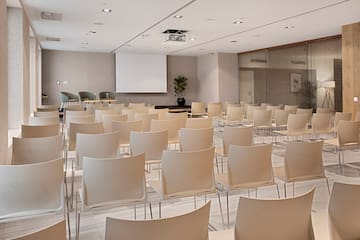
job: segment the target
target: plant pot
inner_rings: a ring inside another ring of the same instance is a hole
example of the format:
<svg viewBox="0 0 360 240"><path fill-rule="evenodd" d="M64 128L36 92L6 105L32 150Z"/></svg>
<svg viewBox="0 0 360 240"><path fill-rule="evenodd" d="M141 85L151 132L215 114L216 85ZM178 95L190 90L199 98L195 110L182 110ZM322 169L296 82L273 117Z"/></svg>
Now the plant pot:
<svg viewBox="0 0 360 240"><path fill-rule="evenodd" d="M178 106L184 106L186 101L185 98L181 97L182 98L178 98L177 101Z"/></svg>

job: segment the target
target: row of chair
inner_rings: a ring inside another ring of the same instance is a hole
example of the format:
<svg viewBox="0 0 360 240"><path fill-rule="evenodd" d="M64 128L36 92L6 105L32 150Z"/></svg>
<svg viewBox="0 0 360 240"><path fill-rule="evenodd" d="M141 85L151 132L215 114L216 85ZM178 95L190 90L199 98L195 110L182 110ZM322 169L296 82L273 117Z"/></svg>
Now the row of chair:
<svg viewBox="0 0 360 240"><path fill-rule="evenodd" d="M136 221L119 219L108 217L106 218L105 240L125 240L129 239L138 240L146 239L153 240L208 239L215 240L220 239L224 240L233 239L237 240L244 239L254 240L266 239L270 236L275 239L283 240L292 239L310 240L315 238L311 213L314 192L313 190L305 194L290 199L272 200L262 200L240 197L238 205L236 221L234 230L212 232L208 232L210 201L200 208L188 213L169 218L143 221ZM358 185L354 185L339 183L334 183L332 192L329 203L328 212L330 240L352 239L356 239L360 237L358 225L360 215L357 201L360 197L360 189ZM59 240L66 240L66 235L65 222L62 221L49 227L22 237L14 238L17 240L46 240L50 239Z"/></svg>

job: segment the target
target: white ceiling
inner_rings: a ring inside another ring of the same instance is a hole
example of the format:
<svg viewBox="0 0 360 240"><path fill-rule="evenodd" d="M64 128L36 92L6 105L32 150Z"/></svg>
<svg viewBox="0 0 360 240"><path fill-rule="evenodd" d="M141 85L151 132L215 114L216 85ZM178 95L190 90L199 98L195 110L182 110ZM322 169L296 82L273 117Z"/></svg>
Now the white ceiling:
<svg viewBox="0 0 360 240"><path fill-rule="evenodd" d="M214 0L123 0L106 0L102 1L88 0L22 0L26 12L43 48L48 49L79 51L109 52L117 50L122 51L163 53L175 55L199 55L212 52L241 52L340 34L342 25L360 22L360 0ZM188 30L187 38L194 37L194 41L188 40L186 44L181 46L168 46L163 44L165 36L162 32L169 28ZM43 10L62 14L62 21L41 20L40 14ZM46 41L45 37L56 37L61 38L61 42L54 42ZM102 8L111 8L112 12L108 14L102 12ZM182 19L175 19L173 15L182 15ZM244 23L236 25L232 23L239 20ZM96 31L96 35L89 35L88 31ZM94 22L101 22L105 25L95 25ZM83 41L88 43L87 47L82 46ZM295 26L291 29L286 29L285 26Z"/></svg>

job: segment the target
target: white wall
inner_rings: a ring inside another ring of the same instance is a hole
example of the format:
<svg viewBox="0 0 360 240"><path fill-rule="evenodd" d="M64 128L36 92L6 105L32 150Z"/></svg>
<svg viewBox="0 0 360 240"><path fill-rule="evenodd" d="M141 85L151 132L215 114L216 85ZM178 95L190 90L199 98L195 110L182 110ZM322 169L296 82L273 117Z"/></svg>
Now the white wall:
<svg viewBox="0 0 360 240"><path fill-rule="evenodd" d="M115 55L110 53L94 53L72 52L47 50L43 50L42 57L42 63L43 67L42 74L42 91L49 96L48 104L56 104L60 103L60 99L59 95L60 91L68 91L76 94L82 90L88 90L97 94L101 91L115 91ZM182 74L188 78L188 85L185 94L187 105L192 101L197 100L197 90L198 86L197 77L197 62L196 57L180 56L167 56L168 74L168 93L158 94L134 94L118 93L117 96L118 101L123 103L136 102L144 102L159 105L176 105L176 98L173 93L173 87L172 82L175 77ZM55 84L58 79L62 83L59 85ZM65 80L68 84L63 84Z"/></svg>
<svg viewBox="0 0 360 240"><path fill-rule="evenodd" d="M227 53L218 53L219 59L219 102L239 102L239 71L238 58L237 54Z"/></svg>
<svg viewBox="0 0 360 240"><path fill-rule="evenodd" d="M219 68L218 53L215 54L209 54L198 56L197 62L198 70L197 68L199 85L198 92L198 100L205 102L219 102Z"/></svg>
<svg viewBox="0 0 360 240"><path fill-rule="evenodd" d="M60 92L65 91L72 92L77 94L80 91L89 91L97 94L101 91L115 91L115 55L111 53L94 53L72 52L48 50L42 50L42 92L48 95L48 104L56 104L60 103ZM55 84L59 79L60 85Z"/></svg>

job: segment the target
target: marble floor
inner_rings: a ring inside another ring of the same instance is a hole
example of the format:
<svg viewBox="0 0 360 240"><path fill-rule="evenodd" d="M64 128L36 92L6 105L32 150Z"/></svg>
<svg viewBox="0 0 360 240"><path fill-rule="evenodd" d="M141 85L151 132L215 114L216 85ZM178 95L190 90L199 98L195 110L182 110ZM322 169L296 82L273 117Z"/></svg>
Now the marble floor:
<svg viewBox="0 0 360 240"><path fill-rule="evenodd" d="M325 169L331 188L334 181L350 183L360 184L360 150L347 150L345 153L345 164L341 169L338 164L337 154L334 151L334 147L325 144L323 154ZM105 223L106 216L127 219L134 219L134 207L120 207L109 209L99 209L88 211L83 211L81 215L80 239L89 240L104 240ZM316 190L312 206L313 221L316 239L328 239L326 228L327 224L326 213L329 197L325 180L315 180L297 183L294 186L295 195L305 193L315 186ZM0 223L0 239L6 239L38 229L57 221L63 217L62 213L55 215L50 215L36 218L19 220L7 223ZM193 210L194 206L194 198L186 198L162 202L162 217L167 217L181 214ZM207 196L207 201L211 201L211 206L209 232L225 230L222 224L217 194ZM244 191L230 192L230 223L225 227L231 234L234 224L238 200L240 196L248 196L248 190ZM273 156L272 154L273 167L283 166L283 159L287 138L282 138L277 144L273 146ZM276 187L270 186L258 189L258 198L265 199L277 199ZM153 204L153 214L154 218L158 218L158 207L157 203L159 198L158 194L150 187L148 187L149 199ZM74 237L75 232L75 215L73 210L70 214L71 233ZM144 206L137 206L137 219L144 219ZM270 142L274 139L271 137L257 137L255 142L260 143L263 141ZM155 168L151 173L147 175L147 179L153 179L158 177L158 173ZM197 206L201 206L205 201L204 197L196 197ZM279 180L275 181L279 184L281 197L284 197L283 183ZM222 233L216 232L210 234L210 239L222 239L215 236ZM219 146L219 133L215 133L216 139L215 144ZM288 186L288 194L292 196L292 186ZM81 179L77 177L76 188L78 188ZM251 189L250 196L255 198L255 192ZM148 219L150 214L148 206L146 211ZM223 206L225 206L225 197L222 197Z"/></svg>

